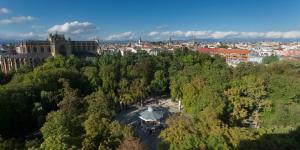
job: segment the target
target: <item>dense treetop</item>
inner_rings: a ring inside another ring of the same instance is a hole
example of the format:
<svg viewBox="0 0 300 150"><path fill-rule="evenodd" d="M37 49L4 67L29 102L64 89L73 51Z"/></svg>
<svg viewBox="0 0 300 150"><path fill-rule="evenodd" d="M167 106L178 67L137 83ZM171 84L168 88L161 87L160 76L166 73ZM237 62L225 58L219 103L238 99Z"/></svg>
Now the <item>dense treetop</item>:
<svg viewBox="0 0 300 150"><path fill-rule="evenodd" d="M147 97L167 95L171 97L173 101L182 101L184 112L170 117L166 122L167 128L160 133L162 141L157 149L261 149L266 145L273 149L299 149L300 103L300 64L295 62L264 60L269 65L250 63L242 63L234 68L227 65L224 59L218 56L212 57L208 55L186 50L178 50L173 53L165 52L152 56L142 52L135 54L131 53L119 54L106 54L99 57L83 58L77 58L73 56L66 58L62 57L50 58L42 65L32 69L25 66L20 70L9 75L0 74L0 149L85 149L89 150L98 149L146 149L145 145L141 143L130 126L121 124L113 119L118 111L131 105L143 102Z"/></svg>

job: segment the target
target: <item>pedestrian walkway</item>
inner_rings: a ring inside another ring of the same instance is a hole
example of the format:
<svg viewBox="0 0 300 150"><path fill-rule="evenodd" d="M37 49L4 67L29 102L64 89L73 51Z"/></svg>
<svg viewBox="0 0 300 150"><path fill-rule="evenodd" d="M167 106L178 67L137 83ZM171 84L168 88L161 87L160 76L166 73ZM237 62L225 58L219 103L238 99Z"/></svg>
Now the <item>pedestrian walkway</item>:
<svg viewBox="0 0 300 150"><path fill-rule="evenodd" d="M156 150L157 144L160 142L159 137L160 131L164 128L159 128L154 131L156 132L145 132L142 127L141 124L140 113L143 112L149 108L147 107L152 107L157 110L161 111L165 114L161 121L163 127L165 123L165 121L171 114L180 112L177 108L177 103L172 102L171 99L161 99L151 98L144 102L146 103L143 107L137 106L133 106L129 108L118 113L115 119L121 122L121 123L130 125L135 129L139 136L142 142L149 146L151 150Z"/></svg>

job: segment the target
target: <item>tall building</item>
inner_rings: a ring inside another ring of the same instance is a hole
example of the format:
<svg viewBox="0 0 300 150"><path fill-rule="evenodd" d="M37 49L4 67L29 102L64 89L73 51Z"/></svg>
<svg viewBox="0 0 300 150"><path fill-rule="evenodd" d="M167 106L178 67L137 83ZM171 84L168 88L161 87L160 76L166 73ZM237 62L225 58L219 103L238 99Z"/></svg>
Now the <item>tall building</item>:
<svg viewBox="0 0 300 150"><path fill-rule="evenodd" d="M3 54L0 55L0 64L1 72L8 73L11 71L15 71L19 69L23 65L27 65L31 67L34 67L44 61L48 57L60 55L64 56L68 56L72 54L80 56L88 53L92 54L96 54L99 46L97 41L71 41L71 39L66 39L64 35L54 34L50 34L47 40L43 41L35 40L31 40L20 42L15 48L14 52Z"/></svg>

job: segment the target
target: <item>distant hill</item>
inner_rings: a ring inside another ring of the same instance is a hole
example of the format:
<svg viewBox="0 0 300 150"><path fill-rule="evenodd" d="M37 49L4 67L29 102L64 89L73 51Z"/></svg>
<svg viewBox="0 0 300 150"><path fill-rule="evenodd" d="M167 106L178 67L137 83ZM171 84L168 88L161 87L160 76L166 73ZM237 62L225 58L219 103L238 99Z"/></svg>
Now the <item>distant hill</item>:
<svg viewBox="0 0 300 150"><path fill-rule="evenodd" d="M274 42L295 42L300 41L300 39L270 39L248 38L244 38L226 39L211 39L205 38L207 39L196 38L195 41L199 43L207 43L224 42L259 42L267 41ZM120 40L118 41L99 41L102 43L121 44L125 44L130 42L135 43L139 41L135 40ZM192 42L193 40L194 39L174 39L171 41L176 42ZM168 39L164 39L162 40L146 40L144 41L153 42L159 42L157 41L167 42L170 40Z"/></svg>
<svg viewBox="0 0 300 150"><path fill-rule="evenodd" d="M18 40L8 40L0 39L0 44L8 44L13 43L13 44L18 42Z"/></svg>
<svg viewBox="0 0 300 150"><path fill-rule="evenodd" d="M199 43L206 43L223 42L260 42L264 41L279 42L296 42L300 41L300 39L254 39L250 38L246 39L205 39L197 38L195 41ZM116 40L114 41L100 41L101 44L120 44L135 43L139 41L135 40ZM21 40L16 40L0 39L0 44L14 44L19 42ZM194 40L192 39L174 39L171 41L176 42L191 42ZM157 40L146 40L144 41L153 42L157 42ZM158 40L164 42L168 42L168 39L164 40Z"/></svg>

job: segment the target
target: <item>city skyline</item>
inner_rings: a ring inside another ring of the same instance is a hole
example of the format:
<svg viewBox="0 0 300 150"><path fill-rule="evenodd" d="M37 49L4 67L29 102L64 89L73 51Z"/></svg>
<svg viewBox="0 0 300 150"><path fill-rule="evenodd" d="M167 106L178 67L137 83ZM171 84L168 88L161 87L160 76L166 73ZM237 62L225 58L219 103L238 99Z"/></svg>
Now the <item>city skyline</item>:
<svg viewBox="0 0 300 150"><path fill-rule="evenodd" d="M5 40L44 39L51 33L58 33L65 34L75 39L88 39L99 38L102 40L129 40L138 39L141 35L143 39L152 40L167 40L170 36L176 39L191 39L193 36L200 39L300 39L300 9L299 11L300 2L294 1L265 0L259 1L246 0L242 2L237 0L224 0L204 1L188 0L184 1L176 0L167 0L163 1L155 0L150 1L142 0L123 1L119 0L108 1L104 0L98 1L94 0L84 1L79 0L73 3L67 0L43 0L43 2L32 0L28 0L25 2L21 0L4 0L0 2L0 39Z"/></svg>

